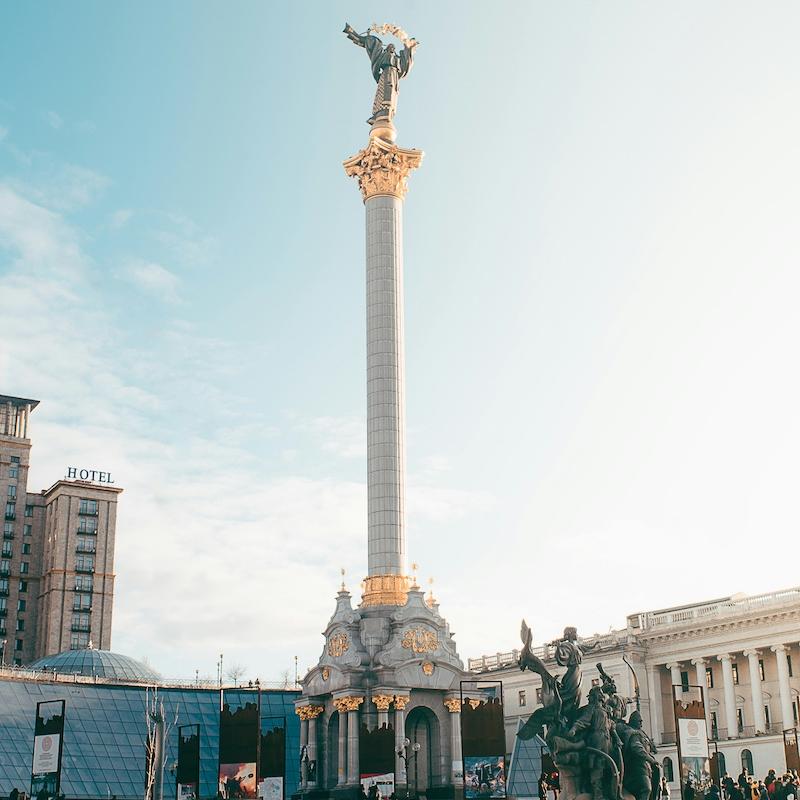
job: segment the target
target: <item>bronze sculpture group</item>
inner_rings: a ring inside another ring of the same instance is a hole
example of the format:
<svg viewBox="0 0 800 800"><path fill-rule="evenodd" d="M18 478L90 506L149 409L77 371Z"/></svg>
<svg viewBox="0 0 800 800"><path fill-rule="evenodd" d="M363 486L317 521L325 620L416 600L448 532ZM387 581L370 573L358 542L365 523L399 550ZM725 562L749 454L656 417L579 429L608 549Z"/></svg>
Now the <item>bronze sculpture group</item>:
<svg viewBox="0 0 800 800"><path fill-rule="evenodd" d="M532 632L523 620L522 627L523 648L519 660L520 669L535 671L542 679L542 706L533 713L517 734L523 739L531 739L535 735L543 737L558 772L563 800L574 800L582 795L593 800L622 800L624 790L636 800L651 800L658 795L660 765L655 757L656 746L643 729L638 697L632 699L620 695L613 679L603 669L602 664L597 665L603 683L590 689L586 705L581 705L582 657L593 649L579 642L575 628L566 628L561 639L553 643L556 662L567 670L560 676L553 675L531 648ZM633 702L637 707L626 720L628 706Z"/></svg>

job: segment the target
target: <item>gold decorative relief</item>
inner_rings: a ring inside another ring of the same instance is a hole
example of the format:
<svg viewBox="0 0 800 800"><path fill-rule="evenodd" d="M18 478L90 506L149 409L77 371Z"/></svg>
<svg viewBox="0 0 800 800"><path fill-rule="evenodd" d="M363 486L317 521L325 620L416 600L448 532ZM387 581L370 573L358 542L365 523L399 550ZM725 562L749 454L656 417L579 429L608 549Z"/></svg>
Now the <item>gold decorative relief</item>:
<svg viewBox="0 0 800 800"><path fill-rule="evenodd" d="M401 643L402 647L410 650L414 653L424 653L431 652L437 649L439 643L436 634L422 627L417 627L406 631L403 635Z"/></svg>
<svg viewBox="0 0 800 800"><path fill-rule="evenodd" d="M328 680L330 676L330 672L329 668L325 667L321 670L321 674L323 681L328 681Z"/></svg>
<svg viewBox="0 0 800 800"><path fill-rule="evenodd" d="M341 657L349 648L350 642L348 635L344 631L331 636L329 640L327 649L330 656L334 658Z"/></svg>
<svg viewBox="0 0 800 800"><path fill-rule="evenodd" d="M377 137L371 137L368 146L352 157L344 162L346 175L357 177L364 201L376 195L390 195L403 199L407 191L407 179L410 172L420 166L423 156L420 150L400 148Z"/></svg>
<svg viewBox="0 0 800 800"><path fill-rule="evenodd" d="M404 696L396 695L394 698L394 702L396 710L404 710L407 705L410 701L410 696Z"/></svg>
<svg viewBox="0 0 800 800"><path fill-rule="evenodd" d="M341 714L353 711L357 711L359 707L364 701L364 697L354 696L345 697L334 699L333 703L337 711Z"/></svg>
<svg viewBox="0 0 800 800"><path fill-rule="evenodd" d="M443 702L448 712L453 713L459 713L461 710L461 703L459 698L445 698Z"/></svg>
<svg viewBox="0 0 800 800"><path fill-rule="evenodd" d="M397 575L375 575L366 578L363 584L362 607L381 605L402 606L406 604L409 585L409 577Z"/></svg>
<svg viewBox="0 0 800 800"><path fill-rule="evenodd" d="M421 668L424 674L428 676L432 675L434 671L434 664L428 661L422 662Z"/></svg>
<svg viewBox="0 0 800 800"><path fill-rule="evenodd" d="M371 700L379 711L388 711L391 703L394 699L392 695L374 695Z"/></svg>
<svg viewBox="0 0 800 800"><path fill-rule="evenodd" d="M301 706L296 708L296 712L302 721L312 720L315 719L323 713L325 707L321 706L308 705L306 706Z"/></svg>

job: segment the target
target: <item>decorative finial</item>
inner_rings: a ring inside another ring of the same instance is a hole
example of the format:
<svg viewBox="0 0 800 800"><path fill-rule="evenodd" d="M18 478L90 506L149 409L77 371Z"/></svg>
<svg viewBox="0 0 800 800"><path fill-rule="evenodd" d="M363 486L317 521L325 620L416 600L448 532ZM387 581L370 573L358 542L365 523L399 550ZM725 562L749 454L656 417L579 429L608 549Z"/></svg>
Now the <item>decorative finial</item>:
<svg viewBox="0 0 800 800"><path fill-rule="evenodd" d="M340 568L340 570L342 578L341 586L339 590L343 592L347 591L345 583L345 579L346 571L344 567Z"/></svg>
<svg viewBox="0 0 800 800"><path fill-rule="evenodd" d="M418 566L417 562L412 562L411 566L412 574L412 588L420 589L417 580L417 574Z"/></svg>
<svg viewBox="0 0 800 800"><path fill-rule="evenodd" d="M430 587L429 591L429 595L427 601L427 606L432 607L436 602L433 591L434 578L430 577L428 580L429 587Z"/></svg>

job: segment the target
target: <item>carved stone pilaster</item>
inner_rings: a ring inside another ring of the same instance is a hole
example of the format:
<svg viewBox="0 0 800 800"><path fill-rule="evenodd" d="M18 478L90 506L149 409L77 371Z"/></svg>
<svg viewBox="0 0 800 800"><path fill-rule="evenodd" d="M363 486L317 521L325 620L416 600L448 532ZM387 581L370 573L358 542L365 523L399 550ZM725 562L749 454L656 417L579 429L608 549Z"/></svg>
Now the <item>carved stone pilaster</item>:
<svg viewBox="0 0 800 800"><path fill-rule="evenodd" d="M379 195L389 195L403 199L407 192L407 179L410 172L420 166L424 152L414 149L404 149L376 137L371 137L368 146L343 163L346 175L357 178L365 202L371 197Z"/></svg>

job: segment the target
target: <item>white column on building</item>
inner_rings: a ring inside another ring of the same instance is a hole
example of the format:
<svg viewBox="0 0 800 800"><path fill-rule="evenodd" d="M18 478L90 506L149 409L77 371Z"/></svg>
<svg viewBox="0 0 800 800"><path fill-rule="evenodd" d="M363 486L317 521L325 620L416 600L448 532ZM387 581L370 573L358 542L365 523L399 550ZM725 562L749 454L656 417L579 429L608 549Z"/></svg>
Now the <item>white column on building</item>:
<svg viewBox="0 0 800 800"><path fill-rule="evenodd" d="M359 765L359 706L363 701L363 697L349 697L350 703L348 708L347 719L348 724L347 743L347 784L358 784L360 780Z"/></svg>
<svg viewBox="0 0 800 800"><path fill-rule="evenodd" d="M650 702L651 736L656 744L661 744L663 731L663 701L661 687L661 674L659 665L653 665L648 671L649 692Z"/></svg>
<svg viewBox="0 0 800 800"><path fill-rule="evenodd" d="M695 666L696 673L696 677L695 681L698 686L702 687L704 703L704 708L707 736L710 736L711 727L710 720L710 701L708 693L706 675L706 660L703 658L694 658L691 663Z"/></svg>
<svg viewBox="0 0 800 800"><path fill-rule="evenodd" d="M780 699L782 719L783 729L793 726L792 701L787 658L788 654L786 645L782 644L777 644L770 648L776 655Z"/></svg>
<svg viewBox="0 0 800 800"><path fill-rule="evenodd" d="M297 709L297 712L300 716L300 736L301 754L303 747L307 748L308 738L308 730L309 724L306 713L305 708ZM307 766L305 761L301 761L301 788L305 789L307 786Z"/></svg>
<svg viewBox="0 0 800 800"><path fill-rule="evenodd" d="M671 679L671 686L682 686L681 669L679 663L670 663L666 665L670 671ZM682 691L678 691L677 695L679 698L682 694Z"/></svg>
<svg viewBox="0 0 800 800"><path fill-rule="evenodd" d="M717 655L717 659L722 663L723 680L724 700L726 716L727 734L728 738L736 738L738 731L738 723L736 713L735 693L732 666L732 656L728 653Z"/></svg>
<svg viewBox="0 0 800 800"><path fill-rule="evenodd" d="M395 753L397 784L407 785L407 780L406 765L404 760L397 755L398 749L402 747L405 739L405 708L410 700L410 696L395 696L394 700L395 712Z"/></svg>
<svg viewBox="0 0 800 800"><path fill-rule="evenodd" d="M461 737L461 731L460 727L461 721L461 704L460 697L449 697L444 700L444 704L450 714L451 724L451 780L455 786L463 779L463 771Z"/></svg>
<svg viewBox="0 0 800 800"><path fill-rule="evenodd" d="M751 689L751 698L753 709L753 722L756 732L764 732L766 727L765 723L763 697L762 693L760 672L759 665L759 656L760 654L758 650L747 650L743 653L748 659L749 670Z"/></svg>
<svg viewBox="0 0 800 800"><path fill-rule="evenodd" d="M320 706L314 706L310 708L308 724L308 729L307 750L309 762L313 763L314 767L313 775L306 781L309 788L315 788L319 779L318 770L320 766L317 753L317 718L324 712L324 707Z"/></svg>
<svg viewBox="0 0 800 800"><path fill-rule="evenodd" d="M338 712L339 717L338 722L338 750L337 773L337 785L341 786L346 783L347 773L347 730L348 714L347 698L334 699L334 705Z"/></svg>

